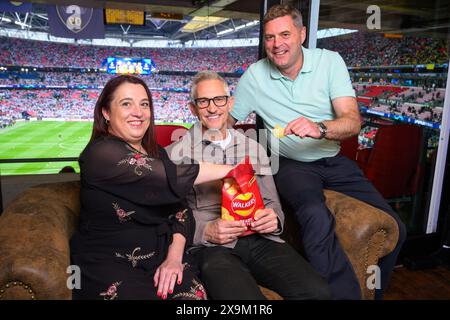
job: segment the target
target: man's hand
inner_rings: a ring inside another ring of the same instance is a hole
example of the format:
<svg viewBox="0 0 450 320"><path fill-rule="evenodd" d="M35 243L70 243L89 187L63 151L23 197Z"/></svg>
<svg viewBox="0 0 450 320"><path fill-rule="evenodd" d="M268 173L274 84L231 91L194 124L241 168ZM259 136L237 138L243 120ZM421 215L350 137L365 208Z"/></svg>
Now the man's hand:
<svg viewBox="0 0 450 320"><path fill-rule="evenodd" d="M339 97L332 100L333 108L336 116L334 120L325 120L322 122L326 125L327 129L326 139L331 140L341 141L359 133L361 128L361 119L356 99L354 97L347 96L343 97ZM318 124L310 120L300 116L299 118L289 122L284 131L284 135L294 134L301 138L309 137L312 138L319 139L321 135Z"/></svg>
<svg viewBox="0 0 450 320"><path fill-rule="evenodd" d="M244 221L230 221L219 218L215 220L208 223L205 228L205 233L204 237L206 241L217 244L224 244L229 243L237 239L239 235L240 235L247 230Z"/></svg>
<svg viewBox="0 0 450 320"><path fill-rule="evenodd" d="M310 137L310 138L319 139L321 135L318 124L310 120L303 117L300 117L288 123L284 131L284 135L294 134L301 138Z"/></svg>
<svg viewBox="0 0 450 320"><path fill-rule="evenodd" d="M275 232L278 228L278 220L277 215L272 208L264 208L266 209L261 209L256 212L254 219L256 220L251 223L251 230L261 234L266 233L270 233Z"/></svg>

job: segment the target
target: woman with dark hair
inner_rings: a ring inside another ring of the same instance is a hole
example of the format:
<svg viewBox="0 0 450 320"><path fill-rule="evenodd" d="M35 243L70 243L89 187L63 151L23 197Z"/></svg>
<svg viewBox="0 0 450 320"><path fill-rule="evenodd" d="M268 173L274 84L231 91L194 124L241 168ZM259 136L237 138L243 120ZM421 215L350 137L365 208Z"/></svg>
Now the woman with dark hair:
<svg viewBox="0 0 450 320"><path fill-rule="evenodd" d="M134 76L122 75L110 80L105 86L95 106L93 131L90 141L79 157L81 177L81 201L80 224L71 241L72 264L81 267L81 288L73 291L74 299L206 299L206 293L185 260L185 246L192 242L195 224L191 211L184 203L184 197L194 184L220 179L225 176L232 167L202 163L176 165L170 161L164 149L156 144L153 109L151 94L145 82Z"/></svg>

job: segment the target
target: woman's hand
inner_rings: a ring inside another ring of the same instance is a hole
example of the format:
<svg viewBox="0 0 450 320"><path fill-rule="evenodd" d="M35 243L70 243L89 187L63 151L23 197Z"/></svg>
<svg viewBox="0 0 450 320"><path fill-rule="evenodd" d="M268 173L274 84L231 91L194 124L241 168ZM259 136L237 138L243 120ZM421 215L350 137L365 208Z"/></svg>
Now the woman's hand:
<svg viewBox="0 0 450 320"><path fill-rule="evenodd" d="M173 239L172 243L169 247L167 257L163 262L157 269L154 276L154 286L158 287L157 292L157 296L162 296L162 299L166 299L168 294L172 294L175 286L175 281L179 285L182 283L183 277L184 264L182 262L185 244L186 240L184 236L179 233L173 234Z"/></svg>
<svg viewBox="0 0 450 320"><path fill-rule="evenodd" d="M157 295L163 299L167 299L167 294L172 294L176 281L179 286L182 283L184 266L180 259L172 259L168 257L157 269L154 276L154 283L155 287L158 287L157 291Z"/></svg>
<svg viewBox="0 0 450 320"><path fill-rule="evenodd" d="M197 177L194 182L194 186L195 185L211 181L223 179L227 175L229 171L233 169L234 167L230 165L223 165L204 162L199 162L199 172Z"/></svg>

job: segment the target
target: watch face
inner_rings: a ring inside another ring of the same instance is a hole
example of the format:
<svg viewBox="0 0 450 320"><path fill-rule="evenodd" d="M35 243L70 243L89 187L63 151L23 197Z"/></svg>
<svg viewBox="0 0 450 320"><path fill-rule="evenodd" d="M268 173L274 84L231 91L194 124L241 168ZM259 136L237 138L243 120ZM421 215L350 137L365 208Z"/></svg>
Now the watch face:
<svg viewBox="0 0 450 320"><path fill-rule="evenodd" d="M322 132L326 132L327 128L326 127L321 121L319 124L318 122L319 128L319 130Z"/></svg>
<svg viewBox="0 0 450 320"><path fill-rule="evenodd" d="M327 127L321 122L318 123L319 127L319 130L321 135L320 138L321 139L325 137L327 131Z"/></svg>

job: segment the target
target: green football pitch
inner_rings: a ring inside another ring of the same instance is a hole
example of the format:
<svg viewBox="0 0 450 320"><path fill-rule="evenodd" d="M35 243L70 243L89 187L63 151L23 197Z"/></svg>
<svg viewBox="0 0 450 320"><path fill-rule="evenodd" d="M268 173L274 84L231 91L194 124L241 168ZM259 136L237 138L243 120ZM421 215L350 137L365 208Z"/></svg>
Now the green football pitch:
<svg viewBox="0 0 450 320"><path fill-rule="evenodd" d="M92 127L92 122L70 122L48 121L33 121L31 122L19 122L11 128L0 129L0 159L25 159L78 157L90 138ZM7 175L32 174L45 174L58 173L61 168L70 165L79 173L79 167L77 162L34 162L32 163L0 163L0 175Z"/></svg>

